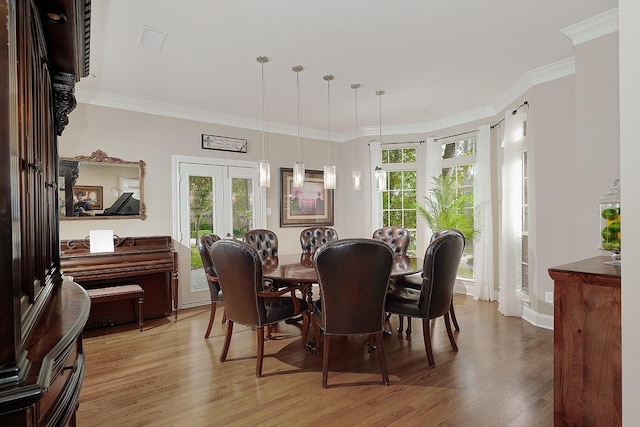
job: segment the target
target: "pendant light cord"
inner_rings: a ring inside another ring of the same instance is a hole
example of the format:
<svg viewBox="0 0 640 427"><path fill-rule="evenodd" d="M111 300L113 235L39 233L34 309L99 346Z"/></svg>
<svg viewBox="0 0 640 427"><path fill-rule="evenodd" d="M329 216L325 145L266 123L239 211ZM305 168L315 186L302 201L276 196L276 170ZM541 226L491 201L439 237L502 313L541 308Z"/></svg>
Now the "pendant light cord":
<svg viewBox="0 0 640 427"><path fill-rule="evenodd" d="M382 143L382 97L385 93L385 91L383 90L379 90L375 92L377 93L375 94L379 96L379 141L381 145Z"/></svg>
<svg viewBox="0 0 640 427"><path fill-rule="evenodd" d="M358 89L362 86L358 83L351 84L351 88L354 89L355 97L355 147L356 169L358 169L358 150L357 152L358 135Z"/></svg>
<svg viewBox="0 0 640 427"><path fill-rule="evenodd" d="M331 102L330 87L330 83L334 77L334 76L330 74L324 76L324 80L327 81L327 87L328 109L328 144L327 142L328 159L327 164L330 165L331 163L331 156L330 152L331 142Z"/></svg>
<svg viewBox="0 0 640 427"><path fill-rule="evenodd" d="M266 160L265 137L265 121L266 99L265 79L264 70L264 62L267 62L263 60L259 62L261 62L261 69L262 91L262 154L263 154L262 158Z"/></svg>

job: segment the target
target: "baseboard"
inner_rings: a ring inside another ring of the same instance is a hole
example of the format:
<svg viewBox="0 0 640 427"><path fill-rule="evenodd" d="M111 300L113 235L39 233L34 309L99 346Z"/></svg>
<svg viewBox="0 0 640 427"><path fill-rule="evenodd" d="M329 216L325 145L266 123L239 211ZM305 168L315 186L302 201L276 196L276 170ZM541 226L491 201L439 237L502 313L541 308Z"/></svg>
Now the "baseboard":
<svg viewBox="0 0 640 427"><path fill-rule="evenodd" d="M538 327L550 330L554 330L554 320L553 316L549 315L541 314L534 311L529 307L525 305L523 308L523 313L522 318L537 327Z"/></svg>

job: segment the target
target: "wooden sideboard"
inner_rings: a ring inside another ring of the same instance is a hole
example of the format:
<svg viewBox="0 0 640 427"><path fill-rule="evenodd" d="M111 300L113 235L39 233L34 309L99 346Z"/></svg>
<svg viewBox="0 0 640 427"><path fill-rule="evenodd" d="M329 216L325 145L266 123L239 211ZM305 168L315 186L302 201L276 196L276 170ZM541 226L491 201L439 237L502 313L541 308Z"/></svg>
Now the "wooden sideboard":
<svg viewBox="0 0 640 427"><path fill-rule="evenodd" d="M73 277L73 280L87 289L99 288L125 284L139 284L144 290L144 319L167 316L173 313L177 321L178 268L176 251L174 251L171 236L137 237L114 237L114 252L104 253L91 253L89 239L61 241L61 269L64 275ZM136 314L134 306L130 301L116 301L93 306L86 328L91 328L133 322Z"/></svg>
<svg viewBox="0 0 640 427"><path fill-rule="evenodd" d="M621 345L621 267L603 263L612 260L604 255L548 269L554 282L554 426L618 426L622 425Z"/></svg>

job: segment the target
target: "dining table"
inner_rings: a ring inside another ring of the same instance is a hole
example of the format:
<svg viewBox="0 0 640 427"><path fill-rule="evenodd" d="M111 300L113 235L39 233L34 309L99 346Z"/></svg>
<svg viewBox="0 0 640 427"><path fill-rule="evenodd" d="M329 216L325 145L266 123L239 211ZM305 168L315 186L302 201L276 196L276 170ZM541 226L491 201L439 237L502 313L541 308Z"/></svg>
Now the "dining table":
<svg viewBox="0 0 640 427"><path fill-rule="evenodd" d="M274 257L270 257L267 262L263 262L263 277L282 283L289 283L292 285L301 285L304 290L304 297L309 305L311 312L313 316L313 284L318 283L318 278L313 259L313 254L304 253L302 254L285 254ZM423 259L413 256L396 254L394 257L390 278L397 278L422 272L423 266ZM315 345L315 340L307 343L307 350L314 353L318 350Z"/></svg>

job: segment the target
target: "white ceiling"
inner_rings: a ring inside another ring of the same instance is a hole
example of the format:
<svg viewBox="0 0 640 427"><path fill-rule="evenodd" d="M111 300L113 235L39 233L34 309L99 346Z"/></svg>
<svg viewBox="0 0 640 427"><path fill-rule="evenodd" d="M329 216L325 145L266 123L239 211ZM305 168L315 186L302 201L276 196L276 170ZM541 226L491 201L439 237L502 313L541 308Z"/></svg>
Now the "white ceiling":
<svg viewBox="0 0 640 427"><path fill-rule="evenodd" d="M513 93L532 71L573 57L572 41L560 31L617 7L617 0L395 0L275 0L96 0L92 1L91 43L91 75L77 84L78 101L256 129L261 129L261 68L255 57L265 55L271 59L265 66L267 131L297 135L297 105L296 74L290 67L301 64L305 69L300 74L300 123L302 136L328 138L328 92L324 74L335 75L330 88L332 139L340 142L355 137L355 98L351 83L358 83L359 134L377 134L381 100L383 133L400 133L441 128L456 121L455 117L491 117L521 93ZM161 51L137 44L141 25L169 32ZM382 88L387 93L381 98L374 93Z"/></svg>

